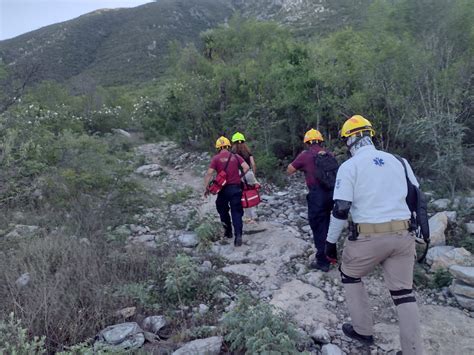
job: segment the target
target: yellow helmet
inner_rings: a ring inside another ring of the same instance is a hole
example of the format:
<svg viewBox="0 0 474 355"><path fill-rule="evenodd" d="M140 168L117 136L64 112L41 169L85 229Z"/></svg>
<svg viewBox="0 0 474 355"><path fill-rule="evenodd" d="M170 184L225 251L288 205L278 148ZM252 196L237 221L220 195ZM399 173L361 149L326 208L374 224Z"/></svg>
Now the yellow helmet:
<svg viewBox="0 0 474 355"><path fill-rule="evenodd" d="M222 136L218 138L215 144L216 149L222 149L220 148L230 147L231 145L230 141L226 137Z"/></svg>
<svg viewBox="0 0 474 355"><path fill-rule="evenodd" d="M309 129L305 134L304 139L304 143L306 143L312 141L317 141L321 142L324 141L322 134L317 130L315 129Z"/></svg>
<svg viewBox="0 0 474 355"><path fill-rule="evenodd" d="M362 116L360 115L355 115L350 118L346 120L341 129L340 134L341 138L347 138L355 134L360 132L369 131L371 137L375 135L375 131L372 126L371 122Z"/></svg>

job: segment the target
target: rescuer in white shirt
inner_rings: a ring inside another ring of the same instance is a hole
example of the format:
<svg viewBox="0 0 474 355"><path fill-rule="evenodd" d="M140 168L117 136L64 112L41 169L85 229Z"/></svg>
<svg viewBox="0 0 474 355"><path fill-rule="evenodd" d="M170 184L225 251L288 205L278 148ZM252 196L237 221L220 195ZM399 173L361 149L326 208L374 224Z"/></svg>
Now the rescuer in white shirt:
<svg viewBox="0 0 474 355"><path fill-rule="evenodd" d="M373 324L369 299L361 278L372 272L379 263L383 269L385 282L396 306L399 318L400 338L403 355L423 354L418 309L412 288L415 257L415 235L409 231L411 214L406 202L407 190L407 182L404 167L394 155L375 149L371 138L375 133L370 122L360 115L355 115L345 122L340 133L350 152L351 158L342 164L338 170L333 198L335 203L332 214L326 244L326 253L329 258L337 259L336 244L350 214L352 220L350 237L345 241L340 269L348 307L353 324L345 323L342 329L346 335L369 345L373 343ZM419 186L408 162L404 161L409 179L414 185Z"/></svg>

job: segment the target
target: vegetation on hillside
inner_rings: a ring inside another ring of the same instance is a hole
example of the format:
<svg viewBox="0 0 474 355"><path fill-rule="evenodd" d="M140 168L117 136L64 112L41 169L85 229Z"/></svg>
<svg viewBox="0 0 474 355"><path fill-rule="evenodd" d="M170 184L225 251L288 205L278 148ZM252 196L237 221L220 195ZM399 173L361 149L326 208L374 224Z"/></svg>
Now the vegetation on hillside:
<svg viewBox="0 0 474 355"><path fill-rule="evenodd" d="M282 159L293 157L301 148L301 136L310 126L320 129L331 145L343 121L355 113L363 114L372 121L377 130L377 139L382 147L402 154L414 162L417 172L426 177L436 178L438 187L453 194L456 189L465 186L468 181L463 181L463 147L473 143L472 135L464 133L472 129L473 71L474 32L471 17L474 10L465 0L447 2L436 0L425 6L415 1L386 2L377 0L369 9L367 21L357 28L348 28L332 33L325 38L304 42L296 40L287 29L275 23L265 23L234 17L228 25L204 32L201 37L206 48L201 52L189 45L174 53L173 83L169 84L166 96L148 104L154 108L144 122L145 131L174 135L184 144L197 144L209 148L213 137L238 130L246 133L260 161L274 163Z"/></svg>

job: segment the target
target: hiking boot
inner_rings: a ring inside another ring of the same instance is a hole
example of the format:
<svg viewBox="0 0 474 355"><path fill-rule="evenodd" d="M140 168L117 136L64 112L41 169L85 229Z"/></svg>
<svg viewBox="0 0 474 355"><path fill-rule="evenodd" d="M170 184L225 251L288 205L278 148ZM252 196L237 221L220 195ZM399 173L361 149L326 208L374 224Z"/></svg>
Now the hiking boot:
<svg viewBox="0 0 474 355"><path fill-rule="evenodd" d="M313 260L310 265L310 268L319 270L324 272L328 272L329 270L329 264L327 263L322 263L315 260Z"/></svg>
<svg viewBox="0 0 474 355"><path fill-rule="evenodd" d="M229 238L229 239L233 237L232 228L225 228L225 232L224 236L227 238Z"/></svg>
<svg viewBox="0 0 474 355"><path fill-rule="evenodd" d="M234 244L237 248L238 247L242 245L242 235L236 235L234 240Z"/></svg>
<svg viewBox="0 0 474 355"><path fill-rule="evenodd" d="M342 330L345 335L353 339L357 340L366 345L372 345L374 342L373 336L362 335L357 333L353 328L353 326L349 323L344 323L342 327Z"/></svg>

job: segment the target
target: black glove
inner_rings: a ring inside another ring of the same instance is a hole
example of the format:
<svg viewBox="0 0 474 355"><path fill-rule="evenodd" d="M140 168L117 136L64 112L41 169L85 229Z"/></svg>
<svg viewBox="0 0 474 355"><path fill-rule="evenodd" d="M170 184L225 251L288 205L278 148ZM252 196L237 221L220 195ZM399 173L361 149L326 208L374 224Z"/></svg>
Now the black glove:
<svg viewBox="0 0 474 355"><path fill-rule="evenodd" d="M335 243L333 243L326 241L326 243L325 252L326 256L331 263L337 263L337 247Z"/></svg>

